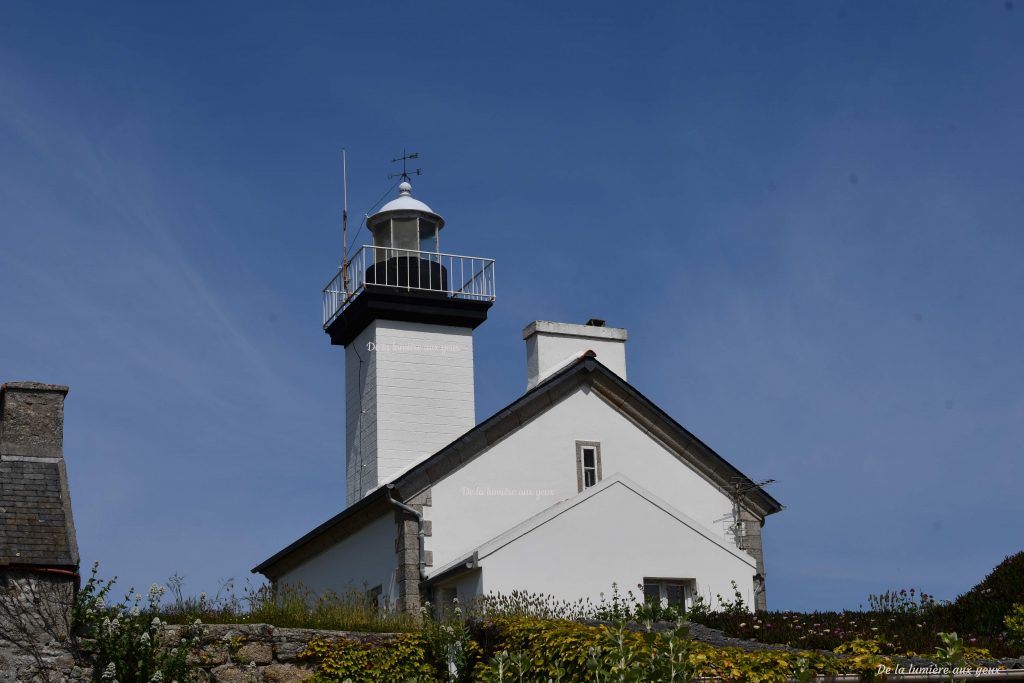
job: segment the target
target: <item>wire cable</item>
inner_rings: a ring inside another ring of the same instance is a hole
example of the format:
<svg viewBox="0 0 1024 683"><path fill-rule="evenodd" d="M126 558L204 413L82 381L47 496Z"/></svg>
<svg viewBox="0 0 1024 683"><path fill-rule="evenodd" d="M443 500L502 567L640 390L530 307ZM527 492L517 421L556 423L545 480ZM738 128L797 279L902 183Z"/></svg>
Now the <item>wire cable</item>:
<svg viewBox="0 0 1024 683"><path fill-rule="evenodd" d="M354 245L358 244L357 238L365 224L369 213L375 210L401 181L399 181L392 184L376 202L364 213L353 239L353 243Z"/></svg>

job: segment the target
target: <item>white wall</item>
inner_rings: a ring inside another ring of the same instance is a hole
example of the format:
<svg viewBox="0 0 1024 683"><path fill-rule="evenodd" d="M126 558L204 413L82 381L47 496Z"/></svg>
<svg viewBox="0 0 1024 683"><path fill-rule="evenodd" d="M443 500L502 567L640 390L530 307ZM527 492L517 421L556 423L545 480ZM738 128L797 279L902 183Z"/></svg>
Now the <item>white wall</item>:
<svg viewBox="0 0 1024 683"><path fill-rule="evenodd" d="M346 502L351 505L377 486L377 397L376 356L367 350L367 343L375 339L375 328L371 325L345 348L345 401L346 435Z"/></svg>
<svg viewBox="0 0 1024 683"><path fill-rule="evenodd" d="M378 519L279 578L279 585L300 585L319 594L329 590L340 595L352 591L365 591L381 585L391 605L398 596L396 582L397 557L395 549L396 525L393 514L389 512Z"/></svg>
<svg viewBox="0 0 1024 683"><path fill-rule="evenodd" d="M602 592L608 597L615 581L623 594L630 590L642 600L642 589L637 589L645 577L695 579L698 593L716 604L712 597L717 594L732 599L730 580L734 580L748 605L753 605L753 577L756 572L756 562L742 551L729 552L633 491L625 484L616 482L491 554L481 558L483 592L507 593L513 590L547 594L569 602L588 597L594 602Z"/></svg>
<svg viewBox="0 0 1024 683"><path fill-rule="evenodd" d="M417 461L434 453L472 428L475 423L472 329L419 323L376 320L346 348L346 411L348 499L351 504ZM362 374L359 363L360 357L363 361Z"/></svg>
<svg viewBox="0 0 1024 683"><path fill-rule="evenodd" d="M441 567L472 552L476 547L555 503L577 495L576 440L600 441L603 476L607 478L619 471L735 546L735 539L725 531L732 518L730 499L591 391L580 391L570 396L432 487L432 506L424 509L425 517L433 522L432 536L427 539L427 548L434 552L434 567Z"/></svg>

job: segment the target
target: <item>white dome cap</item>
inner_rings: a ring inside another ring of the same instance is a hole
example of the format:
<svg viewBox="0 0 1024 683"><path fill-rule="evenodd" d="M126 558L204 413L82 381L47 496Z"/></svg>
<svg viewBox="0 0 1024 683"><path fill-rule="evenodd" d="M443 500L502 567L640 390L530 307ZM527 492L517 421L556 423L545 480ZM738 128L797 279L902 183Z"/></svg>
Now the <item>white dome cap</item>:
<svg viewBox="0 0 1024 683"><path fill-rule="evenodd" d="M367 221L372 222L376 217L387 212L398 211L404 212L409 211L421 212L429 214L437 220L441 226L444 222L443 219L427 205L411 196L412 185L407 181L403 181L399 186L399 196L386 204L372 216Z"/></svg>

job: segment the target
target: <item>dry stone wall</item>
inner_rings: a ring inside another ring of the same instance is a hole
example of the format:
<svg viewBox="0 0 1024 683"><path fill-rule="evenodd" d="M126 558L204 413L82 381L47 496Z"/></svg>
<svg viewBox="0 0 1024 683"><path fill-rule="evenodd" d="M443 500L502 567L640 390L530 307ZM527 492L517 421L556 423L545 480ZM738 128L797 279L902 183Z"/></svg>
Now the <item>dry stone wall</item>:
<svg viewBox="0 0 1024 683"><path fill-rule="evenodd" d="M346 639L369 644L386 643L401 634L351 632L293 628L279 628L265 624L229 624L225 625L204 625L200 648L189 660L198 668L200 683L299 683L313 676L312 662L301 661L299 655L311 641L318 639ZM0 683L16 683L41 682L85 683L91 679L91 668L78 661L66 643L41 636L32 651L0 643ZM164 642L171 648L180 640L180 626L165 626Z"/></svg>
<svg viewBox="0 0 1024 683"><path fill-rule="evenodd" d="M316 639L334 639L343 638L369 644L385 643L396 638L399 634L353 632L292 628L280 628L265 624L205 625L200 650L191 660L201 668L200 681L212 683L295 683L306 680L313 675L311 663L300 660L299 655L308 643ZM177 641L179 627L169 625L166 629L166 642L172 644Z"/></svg>

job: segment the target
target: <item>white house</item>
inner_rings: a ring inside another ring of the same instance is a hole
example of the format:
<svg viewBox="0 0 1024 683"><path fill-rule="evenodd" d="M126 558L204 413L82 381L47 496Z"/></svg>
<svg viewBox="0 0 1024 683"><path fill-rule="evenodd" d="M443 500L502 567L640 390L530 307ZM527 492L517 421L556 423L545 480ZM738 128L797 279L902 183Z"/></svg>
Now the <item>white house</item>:
<svg viewBox="0 0 1024 683"><path fill-rule="evenodd" d="M407 177L396 198L367 220L374 244L360 249L324 291L324 326L333 344L345 347L347 508L254 568L276 584L301 584L317 592L363 590L389 607L416 611L424 598L436 603L514 589L572 600L608 594L613 583L671 603L689 603L694 594L731 596L734 580L751 606L766 608L761 527L782 505L627 382L626 331L593 319L584 325L536 321L526 327L527 391L503 409L478 423L474 409L473 330L484 321L495 296L493 260L444 254L438 246L444 219L412 196Z"/></svg>

